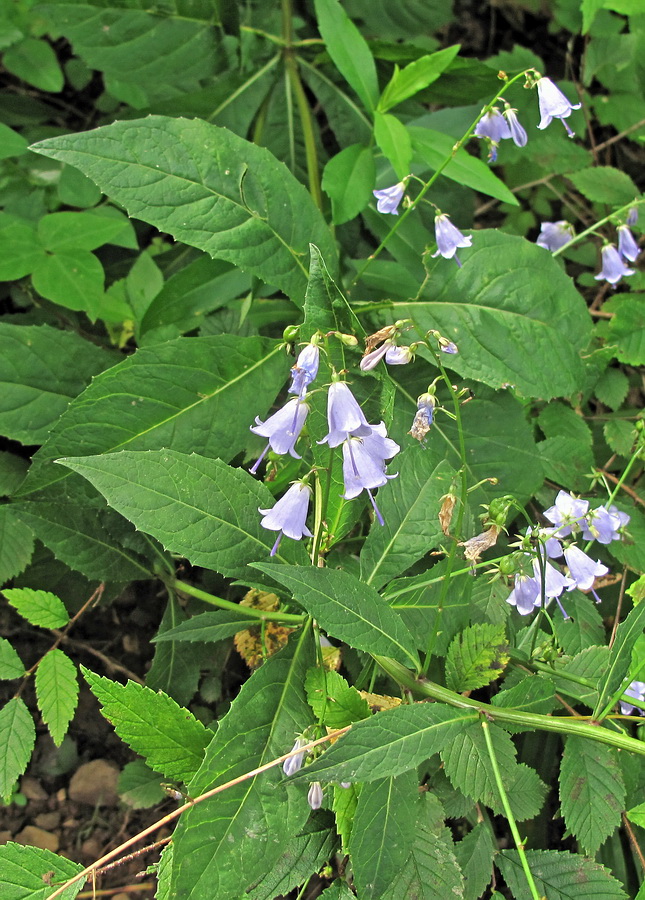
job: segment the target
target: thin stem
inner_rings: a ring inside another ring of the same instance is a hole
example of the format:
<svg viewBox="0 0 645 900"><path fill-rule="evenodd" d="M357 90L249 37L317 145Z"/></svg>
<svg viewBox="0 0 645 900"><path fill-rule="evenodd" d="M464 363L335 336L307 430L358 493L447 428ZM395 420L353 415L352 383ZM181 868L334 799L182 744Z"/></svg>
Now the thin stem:
<svg viewBox="0 0 645 900"><path fill-rule="evenodd" d="M322 198L320 182L318 159L313 122L310 109L300 76L297 63L292 53L285 53L285 63L288 75L296 100L300 117L303 133L309 185L309 189L313 199L319 209L322 209Z"/></svg>
<svg viewBox="0 0 645 900"><path fill-rule="evenodd" d="M316 474L317 485L316 498L320 498L316 508L315 521L315 531L314 542L311 556L312 564L316 566L322 566L321 546L324 527L331 489L332 475L332 470L334 458L335 448L329 448L329 463L325 471L325 481L324 486L321 490L321 483L320 474Z"/></svg>
<svg viewBox="0 0 645 900"><path fill-rule="evenodd" d="M524 843L520 836L516 823L501 776L494 748L490 734L489 726L487 720L482 720L481 724L483 731L496 785L498 789L505 813L525 875L533 900L540 900L540 895L529 867L524 848Z"/></svg>
<svg viewBox="0 0 645 900"><path fill-rule="evenodd" d="M165 584L175 590L187 594L219 608L231 611L243 616L260 621L274 621L299 625L304 623L307 617L303 615L293 614L279 611L275 612L266 611L244 606L213 595L195 586L178 579L168 579Z"/></svg>
<svg viewBox="0 0 645 900"><path fill-rule="evenodd" d="M607 223L624 212L644 202L645 201L636 199L626 204L614 212L611 213L574 237L560 248L552 253L552 257L557 257L563 252L590 234L596 232L598 228Z"/></svg>

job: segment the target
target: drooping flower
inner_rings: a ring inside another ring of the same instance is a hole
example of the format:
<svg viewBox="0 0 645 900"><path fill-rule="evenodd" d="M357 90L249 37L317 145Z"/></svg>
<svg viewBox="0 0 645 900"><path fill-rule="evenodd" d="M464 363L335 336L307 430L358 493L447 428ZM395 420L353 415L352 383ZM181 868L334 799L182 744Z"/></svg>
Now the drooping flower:
<svg viewBox="0 0 645 900"><path fill-rule="evenodd" d="M624 695L631 697L641 702L645 702L645 682L637 681L632 681L628 687L623 692ZM636 713L642 716L645 715L645 710L621 700L619 703L620 708L623 715L632 715Z"/></svg>
<svg viewBox="0 0 645 900"><path fill-rule="evenodd" d="M364 356L359 364L362 371L369 371L376 367L380 360L383 358L388 365L403 365L408 363L413 359L413 354L409 346L397 346L392 340L386 340L377 348Z"/></svg>
<svg viewBox="0 0 645 900"><path fill-rule="evenodd" d="M557 251L571 241L575 234L573 226L565 220L561 220L556 222L543 222L540 227L541 231L536 241L537 245L553 252Z"/></svg>
<svg viewBox="0 0 645 900"><path fill-rule="evenodd" d="M602 267L600 273L594 276L595 280L605 280L612 284L616 284L624 276L628 276L634 274L635 270L627 267L614 244L609 243L604 246L601 251L602 261Z"/></svg>
<svg viewBox="0 0 645 900"><path fill-rule="evenodd" d="M596 540L600 543L605 545L620 539L622 530L630 522L630 516L612 505L608 508L600 507L594 510L590 510L582 521L582 535L585 540Z"/></svg>
<svg viewBox="0 0 645 900"><path fill-rule="evenodd" d="M434 394L430 393L424 393L417 398L417 410L409 434L418 441L423 442L433 422L434 412L436 401Z"/></svg>
<svg viewBox="0 0 645 900"><path fill-rule="evenodd" d="M633 226L637 224L639 216L639 210L638 206L630 207L626 220L626 224L629 226Z"/></svg>
<svg viewBox="0 0 645 900"><path fill-rule="evenodd" d="M596 577L608 574L609 568L598 561L594 562L590 557L576 546L572 545L564 550L564 556L570 575L574 583L567 588L569 591L577 588L582 591L590 590L593 586Z"/></svg>
<svg viewBox="0 0 645 900"><path fill-rule="evenodd" d="M544 517L558 528L553 530L553 536L560 538L565 537L572 533L573 528L581 524L588 510L589 505L588 501L575 498L565 491L561 490L556 497L555 504L544 512Z"/></svg>
<svg viewBox="0 0 645 900"><path fill-rule="evenodd" d="M540 603L541 594L540 585L540 581L524 573L520 573L515 576L514 588L506 599L509 604L516 607L518 611L521 615L529 615Z"/></svg>
<svg viewBox="0 0 645 900"><path fill-rule="evenodd" d="M319 443L327 443L332 448L340 445L350 433L359 437L371 434L371 427L368 423L359 405L347 384L339 381L331 384L328 394L327 412L329 432Z"/></svg>
<svg viewBox="0 0 645 900"><path fill-rule="evenodd" d="M511 131L508 123L497 107L493 107L486 113L482 116L477 124L473 133L475 137L487 138L495 142L511 137Z"/></svg>
<svg viewBox="0 0 645 900"><path fill-rule="evenodd" d="M397 476L385 474L385 462L395 456L400 450L399 445L388 437L384 423L370 427L372 433L361 437L349 436L343 445L343 475L345 491L343 497L347 500L355 499L365 488L369 496L379 523L383 525L383 519L370 491L386 484L388 480Z"/></svg>
<svg viewBox="0 0 645 900"><path fill-rule="evenodd" d="M388 349L392 345L385 341L383 344L365 355L361 360L359 366L362 371L371 371L385 355Z"/></svg>
<svg viewBox="0 0 645 900"><path fill-rule="evenodd" d="M504 116L506 117L511 137L516 145L521 148L527 145L528 138L527 133L519 121L516 114L517 111L509 106L507 106L504 112Z"/></svg>
<svg viewBox="0 0 645 900"><path fill-rule="evenodd" d="M560 118L569 136L573 139L574 133L564 120L570 115L572 111L580 108L581 103L572 104L554 83L548 77L542 77L537 82L538 97L541 120L537 128L544 129L549 125L553 118Z"/></svg>
<svg viewBox="0 0 645 900"><path fill-rule="evenodd" d="M305 752L300 752L285 760L283 764L283 771L286 776L291 776L300 770L303 764L306 754ZM297 738L292 748L292 751L299 750L309 742L302 736Z"/></svg>
<svg viewBox="0 0 645 900"><path fill-rule="evenodd" d="M310 808L315 811L321 807L323 800L323 791L320 782L312 782L308 792L308 796L307 798Z"/></svg>
<svg viewBox="0 0 645 900"><path fill-rule="evenodd" d="M377 199L377 210L381 213L398 215L398 206L402 199L405 192L406 184L402 181L390 187L379 190L373 190L373 194Z"/></svg>
<svg viewBox="0 0 645 900"><path fill-rule="evenodd" d="M250 471L254 475L270 447L276 453L280 455L288 453L293 457L298 459L302 458L295 451L294 447L306 420L309 410L308 404L297 398L290 400L279 410L263 422L256 416L256 425L249 428L255 434L268 438L268 444Z"/></svg>
<svg viewBox="0 0 645 900"><path fill-rule="evenodd" d="M632 262L636 260L640 252L640 249L627 224L618 226L617 232L619 237L618 244L618 252L620 256Z"/></svg>
<svg viewBox="0 0 645 900"><path fill-rule="evenodd" d="M441 352L451 355L455 355L459 352L456 344L451 341L444 340L440 341L439 348Z"/></svg>
<svg viewBox="0 0 645 900"><path fill-rule="evenodd" d="M302 399L306 393L307 386L313 382L317 376L319 364L319 347L314 344L307 344L300 352L294 365L291 370L292 382L287 392L296 394Z"/></svg>
<svg viewBox="0 0 645 900"><path fill-rule="evenodd" d="M295 482L271 509L258 509L263 518L260 524L266 529L280 532L271 551L271 556L275 555L281 540L284 535L295 540L300 540L303 536L312 537L312 534L306 525L309 503L312 491L310 487L303 482Z"/></svg>
<svg viewBox="0 0 645 900"><path fill-rule="evenodd" d="M461 268L461 263L456 253L457 248L471 247L472 243L472 236L466 236L452 224L447 214L440 213L435 216L435 235L437 246L437 250L432 256L433 258L440 255L447 259L453 258Z"/></svg>
<svg viewBox="0 0 645 900"><path fill-rule="evenodd" d="M385 362L389 365L404 365L409 363L413 358L413 352L409 346L403 346L391 345L387 350L385 356Z"/></svg>

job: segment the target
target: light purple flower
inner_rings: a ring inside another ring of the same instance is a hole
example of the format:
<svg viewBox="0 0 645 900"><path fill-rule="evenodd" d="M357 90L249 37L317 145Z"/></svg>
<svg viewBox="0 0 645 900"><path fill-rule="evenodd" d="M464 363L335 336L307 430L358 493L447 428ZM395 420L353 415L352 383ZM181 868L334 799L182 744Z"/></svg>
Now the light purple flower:
<svg viewBox="0 0 645 900"><path fill-rule="evenodd" d="M545 561L544 566L544 594L547 599L556 599L561 595L564 590L568 590L573 584L572 579L564 575L557 569L549 563ZM541 584L542 575L538 559L533 559L534 578ZM565 613L565 618L569 617Z"/></svg>
<svg viewBox="0 0 645 900"><path fill-rule="evenodd" d="M582 591L590 590L593 586L596 577L608 574L609 568L598 561L594 562L590 557L576 546L572 545L563 551L565 559L570 575L574 583L566 589L570 591L576 588Z"/></svg>
<svg viewBox="0 0 645 900"><path fill-rule="evenodd" d="M371 434L371 427L368 423L359 405L347 384L339 381L331 384L328 394L327 412L329 432L319 443L327 443L332 448L340 445L351 434L358 436L365 436Z"/></svg>
<svg viewBox="0 0 645 900"><path fill-rule="evenodd" d="M531 613L535 607L540 605L541 593L539 580L522 573L518 573L515 577L514 587L511 593L506 599L509 604L516 607L518 611L521 615L527 615Z"/></svg>
<svg viewBox="0 0 645 900"><path fill-rule="evenodd" d="M637 224L639 217L639 210L638 206L633 206L628 212L626 220L626 224L629 226L633 226Z"/></svg>
<svg viewBox="0 0 645 900"><path fill-rule="evenodd" d="M459 352L456 344L451 341L447 341L445 340L440 342L439 348L441 352L451 355L455 355Z"/></svg>
<svg viewBox="0 0 645 900"><path fill-rule="evenodd" d="M483 115L477 124L473 133L475 137L487 138L496 143L503 139L511 137L511 131L508 123L497 107L494 107Z"/></svg>
<svg viewBox="0 0 645 900"><path fill-rule="evenodd" d="M343 445L343 475L345 491L343 497L347 500L355 499L365 488L367 492L379 523L383 525L384 521L372 495L371 491L386 484L389 479L396 477L395 475L387 475L385 471L385 461L395 456L400 450L399 445L388 437L384 422L371 427L371 434L361 437L349 436Z"/></svg>
<svg viewBox="0 0 645 900"><path fill-rule="evenodd" d="M312 782L311 786L310 786L307 799L310 807L314 811L320 808L323 801L323 791L320 782Z"/></svg>
<svg viewBox="0 0 645 900"><path fill-rule="evenodd" d="M461 263L455 252L459 248L470 247L472 244L472 236L466 236L452 224L447 214L440 213L435 216L435 235L437 246L436 252L432 254L433 258L440 255L447 259L453 258L461 268Z"/></svg>
<svg viewBox="0 0 645 900"><path fill-rule="evenodd" d="M554 537L562 538L572 533L573 528L581 523L588 510L589 505L588 501L575 498L561 489L556 497L555 504L544 512L545 518L557 527L553 532Z"/></svg>
<svg viewBox="0 0 645 900"><path fill-rule="evenodd" d="M288 392L296 394L302 399L306 393L307 386L313 382L317 376L319 365L319 356L320 352L318 346L311 344L307 344L300 352L297 358L296 363L291 369L292 377L292 381Z"/></svg>
<svg viewBox="0 0 645 900"><path fill-rule="evenodd" d="M309 503L312 491L310 487L302 482L295 482L271 509L258 509L263 518L260 524L266 529L280 532L271 551L271 556L275 555L283 535L298 541L304 536L313 537L306 525Z"/></svg>
<svg viewBox="0 0 645 900"><path fill-rule="evenodd" d="M617 232L619 237L618 246L618 252L620 256L632 262L636 260L640 252L640 249L627 224L618 226Z"/></svg>
<svg viewBox="0 0 645 900"><path fill-rule="evenodd" d="M290 757L283 762L283 771L286 776L290 776L293 775L301 769L306 755L306 753L300 752L295 755ZM292 748L292 752L299 749L304 746L309 742L303 737L298 737L295 742Z"/></svg>
<svg viewBox="0 0 645 900"><path fill-rule="evenodd" d="M527 133L521 124L520 124L516 114L516 110L510 107L507 107L504 112L504 116L506 117L511 137L516 145L521 148L527 145L528 138Z"/></svg>
<svg viewBox="0 0 645 900"><path fill-rule="evenodd" d="M359 366L362 371L369 371L373 369L385 355L391 345L386 342L384 342L381 346L367 354L361 359Z"/></svg>
<svg viewBox="0 0 645 900"><path fill-rule="evenodd" d="M630 516L612 505L608 509L601 507L589 511L582 523L583 530L582 535L585 540L596 540L600 543L605 545L620 539L622 529L630 522Z"/></svg>
<svg viewBox="0 0 645 900"><path fill-rule="evenodd" d="M309 410L308 404L297 398L290 400L279 410L264 422L256 416L256 425L249 428L252 432L261 436L268 438L268 444L250 471L254 475L270 447L274 452L280 455L288 453L297 460L301 458L295 451L294 447L306 420Z"/></svg>
<svg viewBox="0 0 645 900"><path fill-rule="evenodd" d="M386 213L398 215L398 206L402 199L405 192L406 184L402 181L392 186L379 190L373 190L373 194L377 199L377 210L381 213Z"/></svg>
<svg viewBox="0 0 645 900"><path fill-rule="evenodd" d="M628 696L645 703L645 682L637 681L632 681L628 687L623 691L623 695ZM623 715L631 715L636 713L642 716L645 715L645 710L621 700L619 703L621 711Z"/></svg>
<svg viewBox="0 0 645 900"><path fill-rule="evenodd" d="M404 365L409 363L413 359L413 354L409 346L400 346L392 345L388 347L385 356L385 362L389 365Z"/></svg>
<svg viewBox="0 0 645 900"><path fill-rule="evenodd" d="M553 252L557 251L571 241L575 234L573 226L565 220L561 220L556 222L543 222L541 225L541 231L536 241L537 245Z"/></svg>
<svg viewBox="0 0 645 900"><path fill-rule="evenodd" d="M627 267L624 262L615 245L610 243L605 245L602 249L601 253L602 259L602 267L600 273L594 276L595 280L605 280L611 284L615 284L624 276L628 276L634 274L635 270Z"/></svg>
<svg viewBox="0 0 645 900"><path fill-rule="evenodd" d="M434 395L430 393L426 393L419 396L417 400L417 410L409 434L417 440L423 443L430 428L433 422L436 400Z"/></svg>
<svg viewBox="0 0 645 900"><path fill-rule="evenodd" d="M544 129L549 125L553 118L560 118L569 136L574 138L574 133L564 120L571 114L572 110L580 109L581 103L572 104L553 82L548 77L542 77L537 82L538 97L541 120L537 128Z"/></svg>

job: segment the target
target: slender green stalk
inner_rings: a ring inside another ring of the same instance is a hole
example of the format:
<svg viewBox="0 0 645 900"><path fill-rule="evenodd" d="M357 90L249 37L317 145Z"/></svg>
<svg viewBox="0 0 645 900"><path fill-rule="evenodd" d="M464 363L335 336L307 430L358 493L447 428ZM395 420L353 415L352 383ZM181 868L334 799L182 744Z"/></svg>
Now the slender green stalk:
<svg viewBox="0 0 645 900"><path fill-rule="evenodd" d="M316 472L316 482L317 486L316 495L315 529L314 542L311 555L312 564L317 566L321 564L321 559L320 554L322 538L331 489L332 475L332 471L335 449L330 447L329 452L329 463L325 471L325 478L324 487L320 489L321 480L320 475Z"/></svg>
<svg viewBox="0 0 645 900"><path fill-rule="evenodd" d="M493 773L505 813L525 875L533 900L541 900L538 890L529 867L524 848L524 843L520 836L516 823L501 776L490 733L488 722L484 719L481 723L484 735Z"/></svg>
<svg viewBox="0 0 645 900"><path fill-rule="evenodd" d="M231 611L257 621L274 621L296 626L304 623L308 617L303 615L291 614L279 611L275 612L266 611L244 606L213 595L179 579L163 578L168 587L219 608Z"/></svg>
<svg viewBox="0 0 645 900"><path fill-rule="evenodd" d="M296 100L300 117L305 145L305 154L307 166L309 189L313 199L319 209L322 209L322 199L317 151L312 117L310 108L303 87L298 69L297 63L292 53L287 53L284 58L287 71Z"/></svg>
<svg viewBox="0 0 645 900"><path fill-rule="evenodd" d="M552 253L552 257L556 257L576 243L593 233L599 228L621 214L625 211L644 202L643 200L633 200L623 206L616 211L608 215L580 233L571 238L567 243L557 250Z"/></svg>

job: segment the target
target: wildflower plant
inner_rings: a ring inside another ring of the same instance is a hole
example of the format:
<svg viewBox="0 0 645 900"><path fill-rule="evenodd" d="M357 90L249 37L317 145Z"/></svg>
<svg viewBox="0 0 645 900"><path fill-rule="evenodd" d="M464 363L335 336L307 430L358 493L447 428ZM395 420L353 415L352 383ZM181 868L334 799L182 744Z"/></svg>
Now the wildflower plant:
<svg viewBox="0 0 645 900"><path fill-rule="evenodd" d="M0 456L2 619L0 677L9 688L0 716L0 798L14 804L24 773L42 775L43 739L85 747L85 722L74 716L82 681L130 752L118 786L124 804L159 808L154 823L85 868L64 856L12 841L0 847L0 896L73 897L137 843L165 827L151 870L158 899L270 900L318 891L340 898L569 898L639 896L643 855L642 716L645 711L645 564L642 274L640 270L642 126L631 114L645 103L636 35L642 23L629 4L588 4L538 13L571 55L537 61L544 48L518 47L489 59L440 43L448 32L435 7L365 4L318 0L297 10L286 0L278 17L254 4L220 10L129 4L43 4L33 22L16 8L1 51L13 94L0 111L0 223L6 320L0 323L0 432L7 442ZM146 623L147 657L121 657L130 602L133 623ZM80 629L93 615L115 630L98 648ZM579 6L586 51L565 27ZM178 804L171 809L159 785L168 781ZM619 47L622 69L602 65ZM97 126L73 133L81 118Z"/></svg>

